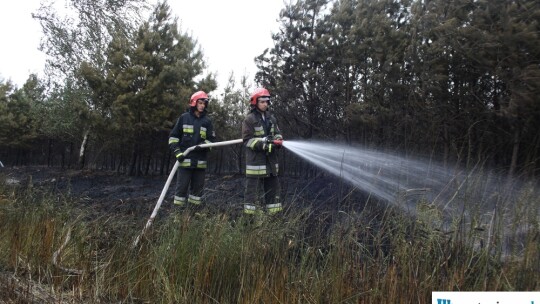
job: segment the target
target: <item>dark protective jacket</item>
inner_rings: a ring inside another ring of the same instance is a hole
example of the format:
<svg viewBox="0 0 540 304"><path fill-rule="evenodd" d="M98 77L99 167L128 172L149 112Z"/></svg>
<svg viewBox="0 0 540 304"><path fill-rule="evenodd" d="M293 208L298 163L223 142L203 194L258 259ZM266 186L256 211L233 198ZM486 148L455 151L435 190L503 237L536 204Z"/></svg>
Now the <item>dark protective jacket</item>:
<svg viewBox="0 0 540 304"><path fill-rule="evenodd" d="M242 126L242 134L246 155L246 177L267 177L271 174L277 176L279 171L277 152L276 146L270 151L265 151L264 146L263 138L269 136L273 137L277 136L282 137L275 117L268 111L265 112L266 119L264 121L261 113L254 108L246 117Z"/></svg>
<svg viewBox="0 0 540 304"><path fill-rule="evenodd" d="M169 148L176 154L177 150L183 152L189 147L201 144L214 142L215 138L215 133L211 121L207 116L206 109L198 118L194 113L194 108L190 108L187 112L183 113L178 119L169 136ZM208 149L201 149L197 151L192 150L180 164L180 167L185 168L190 168L205 169L207 166L207 157Z"/></svg>

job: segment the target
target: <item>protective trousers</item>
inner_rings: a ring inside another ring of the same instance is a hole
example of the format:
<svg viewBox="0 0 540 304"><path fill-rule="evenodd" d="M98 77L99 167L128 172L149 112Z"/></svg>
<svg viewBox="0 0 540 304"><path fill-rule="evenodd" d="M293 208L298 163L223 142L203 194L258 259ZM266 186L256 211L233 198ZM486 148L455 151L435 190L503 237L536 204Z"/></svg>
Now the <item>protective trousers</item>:
<svg viewBox="0 0 540 304"><path fill-rule="evenodd" d="M179 205L183 205L187 202L194 205L200 205L202 202L201 198L203 193L204 186L205 180L205 170L198 169L184 168L178 168L177 174L177 178L176 189L174 199L174 204ZM188 188L189 190L189 197L188 194Z"/></svg>
<svg viewBox="0 0 540 304"><path fill-rule="evenodd" d="M279 180L277 176L272 175L268 177L246 177L246 185L244 199L244 213L249 214L254 214L262 212L264 210L271 214L282 211L282 206L279 199L280 191L280 187Z"/></svg>

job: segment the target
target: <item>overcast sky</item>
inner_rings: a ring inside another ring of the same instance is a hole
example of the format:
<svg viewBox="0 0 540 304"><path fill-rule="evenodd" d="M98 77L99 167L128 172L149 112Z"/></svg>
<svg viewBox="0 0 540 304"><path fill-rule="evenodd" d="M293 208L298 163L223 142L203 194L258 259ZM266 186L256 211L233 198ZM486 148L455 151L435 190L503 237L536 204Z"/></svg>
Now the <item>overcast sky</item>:
<svg viewBox="0 0 540 304"><path fill-rule="evenodd" d="M216 73L220 89L224 87L231 71L235 74L237 80L246 73L251 81L256 71L254 58L259 55L267 48L272 46L271 34L279 29L278 19L280 10L284 5L283 0L228 0L224 1L212 0L169 0L173 15L178 17L182 32L188 32L196 39L203 50L210 71ZM39 0L17 0L15 1L3 1L0 5L0 38L2 42L0 49L0 77L6 80L11 79L13 83L19 87L23 85L30 73L42 74L45 60L45 56L38 50L40 40L43 35L39 23L31 17L31 13L36 11L39 7ZM61 3L66 0L56 0Z"/></svg>

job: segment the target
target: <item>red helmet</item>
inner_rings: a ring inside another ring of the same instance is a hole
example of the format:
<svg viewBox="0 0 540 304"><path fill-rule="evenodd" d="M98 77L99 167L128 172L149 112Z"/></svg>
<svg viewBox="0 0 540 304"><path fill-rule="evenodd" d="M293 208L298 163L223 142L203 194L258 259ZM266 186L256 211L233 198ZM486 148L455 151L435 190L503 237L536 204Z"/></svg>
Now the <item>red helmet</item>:
<svg viewBox="0 0 540 304"><path fill-rule="evenodd" d="M195 107L199 99L205 99L206 105L207 107L208 103L208 95L203 91L198 91L193 94L190 99L190 105L191 107Z"/></svg>
<svg viewBox="0 0 540 304"><path fill-rule="evenodd" d="M257 103L257 99L260 97L270 97L270 94L268 90L264 88L257 88L252 94L250 98L250 104L252 105L256 105Z"/></svg>

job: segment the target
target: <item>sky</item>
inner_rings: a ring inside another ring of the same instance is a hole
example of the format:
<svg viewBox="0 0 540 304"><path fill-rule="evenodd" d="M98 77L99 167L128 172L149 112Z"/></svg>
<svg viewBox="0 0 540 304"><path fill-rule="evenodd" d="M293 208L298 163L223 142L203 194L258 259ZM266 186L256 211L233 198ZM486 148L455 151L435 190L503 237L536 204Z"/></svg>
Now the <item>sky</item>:
<svg viewBox="0 0 540 304"><path fill-rule="evenodd" d="M233 72L238 84L241 76L246 75L251 82L257 70L253 59L262 53L265 49L273 46L271 35L279 30L278 20L280 11L284 6L283 0L229 0L225 1L209 0L168 0L173 15L178 17L181 31L186 32L196 39L203 51L205 60L208 66L208 72L215 72L219 86L218 91L222 90L226 84L230 73ZM39 23L31 17L31 12L36 12L39 7L40 0L19 0L17 1L3 1L0 5L0 40L3 44L0 48L0 76L4 81L11 80L16 86L21 87L32 72L42 76L45 63L45 55L38 50L40 41L43 36ZM55 0L60 3L66 0ZM157 0L150 0L152 4Z"/></svg>

